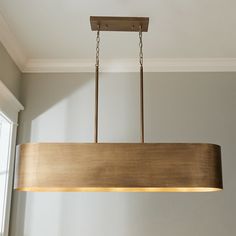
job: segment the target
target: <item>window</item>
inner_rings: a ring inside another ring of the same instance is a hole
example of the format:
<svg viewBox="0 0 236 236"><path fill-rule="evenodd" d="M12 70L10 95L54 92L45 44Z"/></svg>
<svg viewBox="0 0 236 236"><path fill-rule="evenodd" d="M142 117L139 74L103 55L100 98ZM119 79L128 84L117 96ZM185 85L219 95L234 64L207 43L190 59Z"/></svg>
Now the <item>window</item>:
<svg viewBox="0 0 236 236"><path fill-rule="evenodd" d="M0 230L0 235L3 235L5 231L5 220L7 203L8 193L9 171L10 165L11 149L12 129L12 125L10 121L1 113L0 114L0 222L0 226L1 232Z"/></svg>
<svg viewBox="0 0 236 236"><path fill-rule="evenodd" d="M17 128L18 112L24 108L15 97L8 89L0 79L0 236L7 236L9 231L9 225L11 202L11 198L13 187L13 171L15 152L16 130Z"/></svg>

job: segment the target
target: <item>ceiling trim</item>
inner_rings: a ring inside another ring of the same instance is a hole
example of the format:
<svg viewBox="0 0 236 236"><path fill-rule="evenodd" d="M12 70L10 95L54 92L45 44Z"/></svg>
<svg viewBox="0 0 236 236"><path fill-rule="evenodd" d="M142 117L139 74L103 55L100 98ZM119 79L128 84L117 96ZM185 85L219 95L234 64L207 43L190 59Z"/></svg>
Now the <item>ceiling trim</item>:
<svg viewBox="0 0 236 236"><path fill-rule="evenodd" d="M74 59L67 59L63 60L59 59L27 59L26 55L20 46L5 20L3 16L0 13L0 41L6 49L8 53L19 68L24 73L62 73L85 72L94 72L95 59L78 60ZM236 72L236 58L161 58L144 58L144 66L145 72ZM121 59L101 60L100 67L101 72L139 72L138 58L133 59Z"/></svg>
<svg viewBox="0 0 236 236"><path fill-rule="evenodd" d="M16 39L2 15L0 13L0 41L6 49L8 53L20 70L22 71L24 66L26 62L26 57L23 52Z"/></svg>
<svg viewBox="0 0 236 236"><path fill-rule="evenodd" d="M146 58L148 59L144 59L144 68L145 72L236 72L236 58L187 58L165 59L150 59ZM22 69L22 72L27 73L59 73L82 72L93 72L94 70L95 63L94 59L89 60L61 60L53 59L49 60L45 59L32 59L27 61L27 62ZM139 68L138 59L114 59L112 60L100 60L100 68L101 72L138 72Z"/></svg>

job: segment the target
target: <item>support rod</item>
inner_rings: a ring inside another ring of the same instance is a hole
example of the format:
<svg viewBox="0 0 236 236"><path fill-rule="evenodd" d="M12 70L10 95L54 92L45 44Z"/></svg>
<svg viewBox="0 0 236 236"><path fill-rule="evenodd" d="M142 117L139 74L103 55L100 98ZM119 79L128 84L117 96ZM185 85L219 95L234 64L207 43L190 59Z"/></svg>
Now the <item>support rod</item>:
<svg viewBox="0 0 236 236"><path fill-rule="evenodd" d="M140 69L140 114L141 130L141 143L144 143L144 105L143 90L143 67L141 64Z"/></svg>
<svg viewBox="0 0 236 236"><path fill-rule="evenodd" d="M98 97L99 93L98 95L99 87L99 65L97 65L95 66L96 70L95 86L95 133L94 142L97 143L98 141Z"/></svg>

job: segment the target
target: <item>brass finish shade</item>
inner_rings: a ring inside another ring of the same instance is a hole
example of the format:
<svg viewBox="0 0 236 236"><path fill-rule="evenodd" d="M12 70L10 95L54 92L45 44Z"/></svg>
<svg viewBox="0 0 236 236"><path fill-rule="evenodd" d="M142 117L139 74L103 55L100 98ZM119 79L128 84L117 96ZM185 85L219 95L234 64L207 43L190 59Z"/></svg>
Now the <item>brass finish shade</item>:
<svg viewBox="0 0 236 236"><path fill-rule="evenodd" d="M23 191L78 191L137 192L197 192L216 191L222 189L221 156L220 146L211 144L161 143L72 143L40 143L34 144L23 144L18 146L17 158L21 159L17 165L15 183L15 189Z"/></svg>

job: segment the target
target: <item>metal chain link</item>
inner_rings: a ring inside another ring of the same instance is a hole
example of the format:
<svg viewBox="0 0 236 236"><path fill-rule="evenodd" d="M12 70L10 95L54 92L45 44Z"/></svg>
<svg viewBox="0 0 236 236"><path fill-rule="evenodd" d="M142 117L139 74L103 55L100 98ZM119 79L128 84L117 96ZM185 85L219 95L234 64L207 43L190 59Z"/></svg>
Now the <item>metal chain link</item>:
<svg viewBox="0 0 236 236"><path fill-rule="evenodd" d="M97 29L99 30L97 30L96 45L96 66L99 66L99 50L100 36L100 27L98 24Z"/></svg>
<svg viewBox="0 0 236 236"><path fill-rule="evenodd" d="M140 50L139 55L139 60L140 66L143 66L143 48L142 33L142 27L140 24L139 30L140 28L139 33L139 46Z"/></svg>

